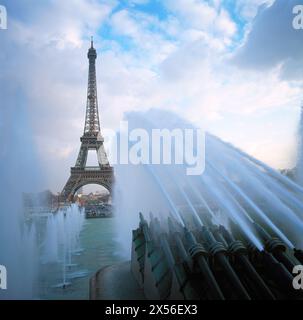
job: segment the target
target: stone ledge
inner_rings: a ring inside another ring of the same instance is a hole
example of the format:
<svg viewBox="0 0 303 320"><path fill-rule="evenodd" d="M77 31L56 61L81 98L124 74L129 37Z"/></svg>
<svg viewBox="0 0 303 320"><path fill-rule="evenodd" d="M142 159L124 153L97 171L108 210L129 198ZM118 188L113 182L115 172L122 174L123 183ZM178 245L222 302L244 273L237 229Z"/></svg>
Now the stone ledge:
<svg viewBox="0 0 303 320"><path fill-rule="evenodd" d="M131 272L130 261L120 263L104 267L95 274L90 280L90 300L145 300L145 297L143 291L139 286L136 281Z"/></svg>

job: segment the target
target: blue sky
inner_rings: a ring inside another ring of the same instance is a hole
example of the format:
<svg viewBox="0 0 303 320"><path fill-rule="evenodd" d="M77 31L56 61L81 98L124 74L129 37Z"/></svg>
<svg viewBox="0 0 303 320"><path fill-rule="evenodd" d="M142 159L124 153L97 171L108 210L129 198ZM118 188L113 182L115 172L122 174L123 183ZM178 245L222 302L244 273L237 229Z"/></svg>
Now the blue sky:
<svg viewBox="0 0 303 320"><path fill-rule="evenodd" d="M15 98L21 91L27 102L26 111L38 153L49 175L46 185L54 191L60 190L65 182L69 168L75 161L84 124L87 78L87 52L90 36L94 36L99 56L97 62L99 101L102 127L117 128L125 112L153 108L168 109L203 127L256 157L277 168L292 167L294 163L296 148L296 134L302 97L303 71L303 30L292 30L292 8L299 1L289 0L131 0L45 0L41 1L27 0L2 1L8 12L8 30L0 30L0 93L7 99L2 99L0 109L15 110Z"/></svg>

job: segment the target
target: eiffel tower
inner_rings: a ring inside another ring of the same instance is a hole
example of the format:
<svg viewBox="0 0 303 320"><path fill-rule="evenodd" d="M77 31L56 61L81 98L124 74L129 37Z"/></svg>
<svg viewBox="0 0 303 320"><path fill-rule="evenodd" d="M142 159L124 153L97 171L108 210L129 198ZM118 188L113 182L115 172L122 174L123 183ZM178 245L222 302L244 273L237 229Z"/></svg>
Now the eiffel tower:
<svg viewBox="0 0 303 320"><path fill-rule="evenodd" d="M71 168L71 174L61 194L63 200L67 200L72 201L75 194L82 186L89 184L98 184L104 186L107 190L111 192L114 179L114 174L113 169L110 165L103 144L104 140L101 134L98 107L97 91L96 72L96 63L97 53L93 45L93 38L91 41L91 46L88 52L89 65L88 86L87 96L86 115L83 135L80 139L81 145L77 160L75 166ZM90 167L86 166L87 158L89 150L94 150L97 152L98 166L94 167Z"/></svg>

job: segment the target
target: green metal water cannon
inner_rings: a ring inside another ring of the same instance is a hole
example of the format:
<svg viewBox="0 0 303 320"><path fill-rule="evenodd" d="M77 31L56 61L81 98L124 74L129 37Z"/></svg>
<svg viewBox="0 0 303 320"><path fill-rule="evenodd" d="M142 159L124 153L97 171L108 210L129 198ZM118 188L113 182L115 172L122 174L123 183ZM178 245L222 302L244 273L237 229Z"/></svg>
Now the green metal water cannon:
<svg viewBox="0 0 303 320"><path fill-rule="evenodd" d="M228 259L228 253L223 243L216 240L212 232L206 227L202 227L202 231L201 233L205 243L208 251L211 255L212 259L212 263L214 267L218 264L224 271L231 284L234 288L237 294L240 299L249 300L251 299L246 289L243 285L236 273L232 267Z"/></svg>
<svg viewBox="0 0 303 320"><path fill-rule="evenodd" d="M189 253L192 258L196 263L199 269L203 275L206 282L207 283L213 299L218 300L225 300L224 296L215 278L215 277L208 264L208 253L202 244L198 243L195 238L193 234L186 228L184 228L184 236L186 245Z"/></svg>

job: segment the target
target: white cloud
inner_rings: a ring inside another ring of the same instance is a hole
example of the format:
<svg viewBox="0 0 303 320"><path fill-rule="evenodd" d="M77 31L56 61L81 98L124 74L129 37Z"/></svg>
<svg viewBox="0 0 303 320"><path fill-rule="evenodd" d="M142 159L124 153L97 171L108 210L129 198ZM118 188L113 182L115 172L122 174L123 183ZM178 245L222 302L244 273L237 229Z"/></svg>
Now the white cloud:
<svg viewBox="0 0 303 320"><path fill-rule="evenodd" d="M175 44L172 40L167 40L165 35L163 33L163 28L170 27L170 32L175 32L176 25L175 20L171 19L164 24L154 17L146 14L130 11L125 9L119 11L112 15L110 23L113 33L119 36L125 36L130 38L133 42L133 46L132 51L144 60L144 64L149 66L151 64L156 65L165 59L175 48Z"/></svg>
<svg viewBox="0 0 303 320"><path fill-rule="evenodd" d="M167 0L165 2L168 9L175 13L175 15L179 17L183 24L186 29L194 29L205 32L214 37L226 41L226 44L229 44L230 38L233 37L237 29L235 22L231 18L229 14L226 10L222 8L220 1L215 1L212 5L208 3L203 1L193 0Z"/></svg>
<svg viewBox="0 0 303 320"><path fill-rule="evenodd" d="M251 1L243 0L236 0L236 5L238 9L238 10L243 17L249 20L255 17L260 7L260 6L267 5L265 6L269 6L276 0L249 0Z"/></svg>
<svg viewBox="0 0 303 320"><path fill-rule="evenodd" d="M227 36L231 37L236 33L237 29L236 25L231 19L227 11L225 10L221 10L216 20L217 29L221 32Z"/></svg>
<svg viewBox="0 0 303 320"><path fill-rule="evenodd" d="M37 8L37 11L28 18L30 22L26 22L19 20L10 19L12 24L11 29L17 33L13 35L17 41L22 41L24 45L30 45L36 48L47 46L52 46L56 44L57 48L62 49L66 46L81 47L84 38L88 38L90 34L95 34L98 28L107 18L116 4L116 1L104 1L100 4L98 1L78 0L66 1L54 0L48 5L42 8Z"/></svg>

